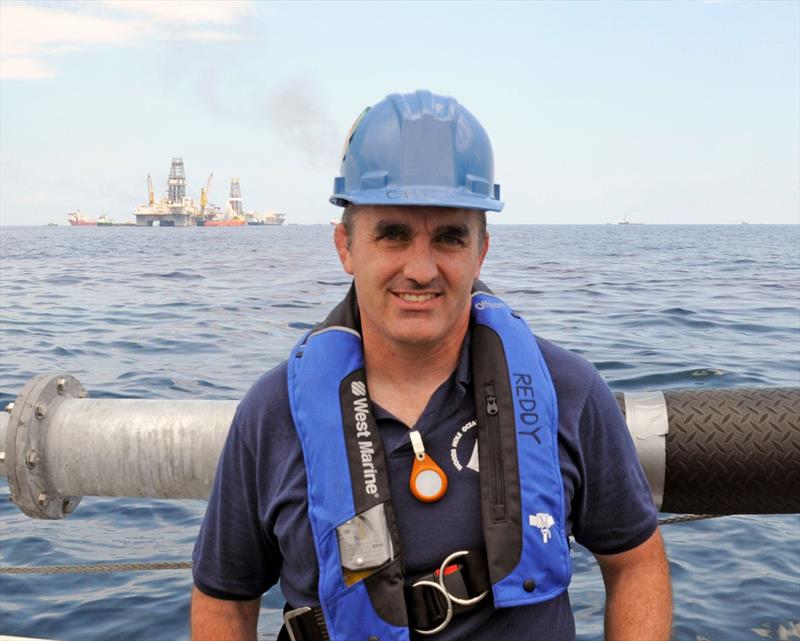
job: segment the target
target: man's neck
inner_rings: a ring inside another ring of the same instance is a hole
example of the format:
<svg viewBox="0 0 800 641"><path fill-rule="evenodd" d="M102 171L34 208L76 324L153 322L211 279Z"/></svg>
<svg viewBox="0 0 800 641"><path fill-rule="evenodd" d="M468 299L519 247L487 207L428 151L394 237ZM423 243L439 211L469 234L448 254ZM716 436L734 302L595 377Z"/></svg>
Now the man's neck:
<svg viewBox="0 0 800 641"><path fill-rule="evenodd" d="M448 379L457 366L461 349L468 327L468 318L465 324L434 345L387 345L367 330L363 334L365 363L371 399L409 426L413 427L436 389Z"/></svg>

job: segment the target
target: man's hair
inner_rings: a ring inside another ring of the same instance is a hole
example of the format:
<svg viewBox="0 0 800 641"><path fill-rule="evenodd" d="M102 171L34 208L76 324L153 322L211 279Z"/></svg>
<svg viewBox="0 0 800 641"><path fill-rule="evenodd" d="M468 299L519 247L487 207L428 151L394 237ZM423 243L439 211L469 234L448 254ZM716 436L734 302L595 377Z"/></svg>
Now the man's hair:
<svg viewBox="0 0 800 641"><path fill-rule="evenodd" d="M341 222L344 226L347 237L348 247L352 238L353 222L359 206L349 202L345 207L341 218ZM487 224L485 211L476 210L478 222L478 236L479 248L482 250L486 234L486 228Z"/></svg>

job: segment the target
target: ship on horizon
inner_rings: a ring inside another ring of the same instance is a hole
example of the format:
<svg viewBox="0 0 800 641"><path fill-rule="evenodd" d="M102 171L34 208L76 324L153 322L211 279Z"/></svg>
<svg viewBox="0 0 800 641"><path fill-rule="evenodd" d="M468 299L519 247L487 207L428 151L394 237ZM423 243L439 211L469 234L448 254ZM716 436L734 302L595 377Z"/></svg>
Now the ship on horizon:
<svg viewBox="0 0 800 641"><path fill-rule="evenodd" d="M84 214L78 209L68 214L68 221L71 226L97 226L97 220L90 218Z"/></svg>
<svg viewBox="0 0 800 641"><path fill-rule="evenodd" d="M623 216L622 220L618 221L618 224L623 225L639 225L644 223L632 221L628 219L628 214L631 212L626 212Z"/></svg>
<svg viewBox="0 0 800 641"><path fill-rule="evenodd" d="M258 214L256 211L246 212L245 216L248 225L282 225L285 220L285 215L281 213L270 211L265 214Z"/></svg>

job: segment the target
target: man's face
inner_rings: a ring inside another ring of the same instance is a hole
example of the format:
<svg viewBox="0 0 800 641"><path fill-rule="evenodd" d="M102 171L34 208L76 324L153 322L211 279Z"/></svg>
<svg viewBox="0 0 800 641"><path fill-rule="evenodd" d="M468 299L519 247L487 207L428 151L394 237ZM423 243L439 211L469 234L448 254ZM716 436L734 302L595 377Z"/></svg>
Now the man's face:
<svg viewBox="0 0 800 641"><path fill-rule="evenodd" d="M468 325L472 282L477 278L488 247L488 236L480 243L478 215L468 210L433 207L361 206L355 214L349 240L342 224L335 231L336 247L345 270L354 277L364 335L377 338L390 348L434 346L444 338L466 330Z"/></svg>

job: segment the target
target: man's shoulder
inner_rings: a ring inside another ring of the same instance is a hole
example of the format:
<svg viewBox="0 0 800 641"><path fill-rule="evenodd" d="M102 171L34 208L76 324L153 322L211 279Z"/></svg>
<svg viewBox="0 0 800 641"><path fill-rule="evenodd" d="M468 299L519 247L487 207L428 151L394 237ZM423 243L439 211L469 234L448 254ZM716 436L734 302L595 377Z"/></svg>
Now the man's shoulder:
<svg viewBox="0 0 800 641"><path fill-rule="evenodd" d="M260 376L253 384L243 398L240 404L240 408L253 412L266 405L288 401L287 365L288 361L285 360Z"/></svg>
<svg viewBox="0 0 800 641"><path fill-rule="evenodd" d="M586 398L598 380L602 380L595 367L586 358L537 335L537 343L541 351L557 392L561 395L566 393L572 396Z"/></svg>
<svg viewBox="0 0 800 641"><path fill-rule="evenodd" d="M291 414L288 397L287 368L287 361L283 361L272 369L263 374L256 380L242 399L237 408L233 424L245 440L253 447L258 445L264 436L280 432L291 424Z"/></svg>

